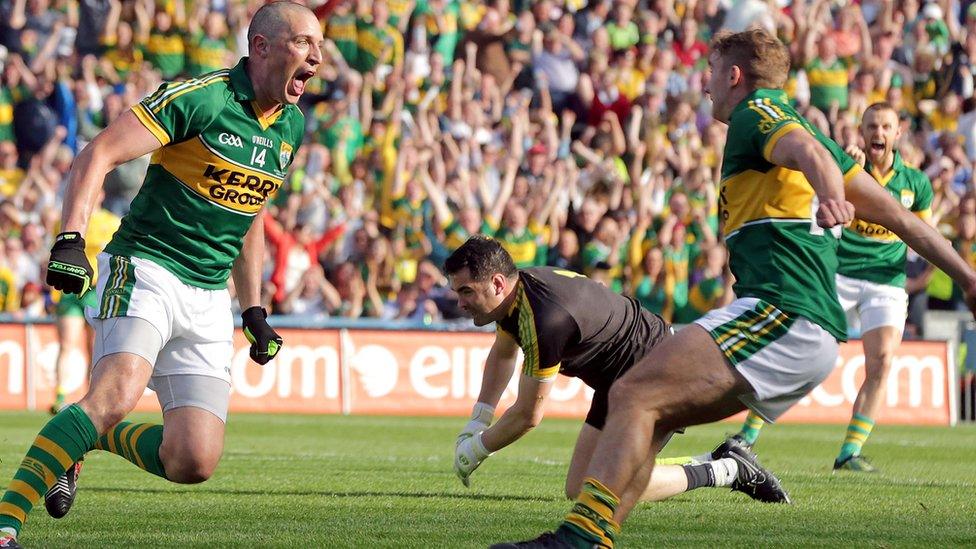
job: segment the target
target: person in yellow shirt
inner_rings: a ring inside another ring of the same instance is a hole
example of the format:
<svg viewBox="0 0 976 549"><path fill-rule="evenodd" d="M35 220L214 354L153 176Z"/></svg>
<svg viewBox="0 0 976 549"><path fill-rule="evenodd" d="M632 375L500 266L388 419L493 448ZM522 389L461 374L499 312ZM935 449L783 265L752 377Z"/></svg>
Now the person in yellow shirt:
<svg viewBox="0 0 976 549"><path fill-rule="evenodd" d="M77 351L86 354L91 340L91 331L86 329L84 296L73 294L60 294L57 304L55 324L58 336L59 350L55 368L55 400L50 409L51 414L57 414L65 404L66 390L63 384L68 360L72 353ZM101 208L93 213L85 237L86 246L85 253L95 270L95 278L97 278L97 264L96 257L110 240L120 225L120 218L108 210ZM98 202L103 203L104 192Z"/></svg>
<svg viewBox="0 0 976 549"><path fill-rule="evenodd" d="M12 141L0 141L0 196L9 197L15 194L21 183L25 177L25 172L21 169L17 167L18 155L15 143Z"/></svg>

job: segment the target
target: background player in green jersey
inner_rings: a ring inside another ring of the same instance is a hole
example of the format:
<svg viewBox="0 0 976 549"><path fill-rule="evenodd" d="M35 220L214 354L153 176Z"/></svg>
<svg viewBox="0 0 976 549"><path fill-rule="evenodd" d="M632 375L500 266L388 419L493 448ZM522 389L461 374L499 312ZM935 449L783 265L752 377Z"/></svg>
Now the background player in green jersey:
<svg viewBox="0 0 976 549"><path fill-rule="evenodd" d="M837 289L838 297L848 316L849 322L859 322L865 357L865 377L854 403L852 416L845 439L832 468L868 472L876 470L859 452L870 434L884 394L884 385L896 350L900 344L906 318L907 296L904 289L907 246L890 231L882 226L856 218L844 231L838 250ZM930 219L933 193L928 177L921 171L906 165L894 147L901 134L898 113L889 103L876 103L865 109L860 128L865 151L852 144L847 150L900 204L924 220ZM750 413L738 436L750 446L754 443L764 422L757 414Z"/></svg>
<svg viewBox="0 0 976 549"><path fill-rule="evenodd" d="M444 267L459 298L459 304L479 326L496 322L496 337L486 362L480 392L470 420L456 439L455 471L467 487L471 473L492 453L513 443L541 422L554 379L559 374L576 377L594 389L592 403L576 443L566 480L566 497L575 498L606 417L609 391L615 381L673 331L661 317L642 308L635 299L612 292L604 285L575 272L549 267L519 269L500 241L479 234L469 239L448 258ZM754 455L735 441L727 441L701 463L660 466L641 496L641 500L659 500L700 487L730 487L763 502L789 503L789 499L774 476L759 465ZM523 350L524 360L515 403L491 426L496 405L514 375L518 349Z"/></svg>
<svg viewBox="0 0 976 549"><path fill-rule="evenodd" d="M155 150L147 178L115 237L100 257L99 308L85 311L95 330L92 379L87 395L52 418L41 430L0 501L0 546L17 547L16 537L33 505L47 492L47 509L62 517L74 499L75 475L65 474L88 451L98 448L120 455L147 471L177 483L199 483L211 476L222 454L228 400L233 328L227 279L233 276L252 359L262 365L274 357L283 342L266 321L259 294L264 247L263 224L253 222L265 202L281 184L304 132L304 119L296 104L323 57L321 25L309 9L289 1L263 5L255 14L248 31L249 56L229 71L218 71L202 79L168 83L121 116L78 155L69 174L60 233L52 249L46 282L67 293L85 294L94 272L84 254L84 234L106 173L119 164ZM163 425L122 422L149 384L155 389L163 412Z"/></svg>
<svg viewBox="0 0 976 549"><path fill-rule="evenodd" d="M651 352L617 381L610 390L608 415L574 507L556 531L519 544L499 544L494 547L614 547L614 538L650 479L656 455L672 430L722 419L749 408L772 421L817 386L835 366L839 339L846 337L846 323L835 293L836 250L841 226L857 217L884 226L956 280L965 291L968 308L976 311L976 275L940 234L902 206L845 154L790 107L783 89L789 68L789 52L777 38L760 28L737 33L720 33L712 43L707 88L713 103L713 117L730 125L723 160L720 205L738 300L711 313L654 347Z"/></svg>

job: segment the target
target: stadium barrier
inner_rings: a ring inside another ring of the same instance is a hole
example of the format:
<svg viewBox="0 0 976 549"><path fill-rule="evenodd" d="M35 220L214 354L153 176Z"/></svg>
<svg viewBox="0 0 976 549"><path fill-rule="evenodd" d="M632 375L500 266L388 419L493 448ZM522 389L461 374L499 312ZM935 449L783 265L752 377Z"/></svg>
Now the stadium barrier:
<svg viewBox="0 0 976 549"><path fill-rule="evenodd" d="M249 361L247 343L239 329L235 335L235 350L229 371L232 382L231 410L237 412L265 412L408 415L467 415L478 394L483 365L493 339L492 333L397 327L389 324L358 322L323 328L277 328L286 342L279 356L265 367ZM888 381L886 397L878 421L891 424L955 425L959 390L949 343L936 341L905 341L899 349ZM53 400L54 365L59 351L54 326L48 323L0 323L0 410L44 410ZM846 424L863 375L864 356L859 340L842 345L837 367L828 379L783 417L782 421ZM554 385L547 415L583 418L593 392L575 378L560 377ZM80 398L84 391L88 356L76 351L70 358L63 385L70 393L69 400ZM147 411L159 410L154 395L148 389L136 409ZM502 408L513 403L518 385L514 381L503 395Z"/></svg>

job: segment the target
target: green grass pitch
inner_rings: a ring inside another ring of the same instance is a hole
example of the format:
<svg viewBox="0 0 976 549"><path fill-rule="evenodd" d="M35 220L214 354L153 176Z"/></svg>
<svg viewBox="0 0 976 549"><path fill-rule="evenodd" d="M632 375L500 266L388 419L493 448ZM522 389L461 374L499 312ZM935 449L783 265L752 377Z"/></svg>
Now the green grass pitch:
<svg viewBox="0 0 976 549"><path fill-rule="evenodd" d="M204 547L484 547L494 542L531 537L556 525L570 506L562 497L564 476L580 422L548 419L533 433L489 459L473 476L471 489L463 488L452 472L453 440L464 418L398 418L232 414L223 461L211 481L195 486L174 485L143 472L122 459L99 451L88 455L74 509L64 520L49 519L41 505L34 510L20 539L26 547L138 547L155 546ZM765 464L778 473L797 503L792 506L763 505L724 489L702 489L662 503L638 505L619 540L621 547L740 547L773 546L924 547L976 546L976 427L938 428L877 427L865 451L882 472L872 475L849 473L832 475L829 468L843 435L843 426L768 425L756 450ZM46 416L39 413L0 413L0 482L4 487ZM671 441L665 456L699 453L716 445L736 425L728 423L695 428Z"/></svg>

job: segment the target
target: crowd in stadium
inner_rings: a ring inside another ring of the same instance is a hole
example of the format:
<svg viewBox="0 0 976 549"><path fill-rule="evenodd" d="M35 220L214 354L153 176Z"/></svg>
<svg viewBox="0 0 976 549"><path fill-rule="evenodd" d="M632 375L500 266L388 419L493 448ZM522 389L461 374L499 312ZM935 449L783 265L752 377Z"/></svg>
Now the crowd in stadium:
<svg viewBox="0 0 976 549"><path fill-rule="evenodd" d="M898 109L903 131L898 148L905 162L925 170L934 188L933 220L964 257L976 262L976 191L972 184L976 148L976 2L969 0L914 1L776 0L332 0L317 7L327 40L320 76L301 100L309 133L263 222L270 247L265 272L265 306L273 314L440 322L463 318L439 266L471 233L489 233L501 240L520 266L553 265L595 277L673 322L683 323L731 300L732 282L721 241L717 189L726 128L711 118L703 84L710 38L720 29L741 30L757 24L774 30L789 47L794 67L786 89L802 114L844 146L860 146L857 125L866 106L884 100ZM0 0L0 310L22 317L42 317L55 309L41 269L60 221L63 182L74 155L108 123L168 79L194 77L233 64L246 53L245 26L262 1L192 0ZM908 333L915 333L926 308L955 309L961 297L948 278L910 255L908 291L912 295ZM104 215L124 216L150 161L148 157L118 167L105 182Z"/></svg>

